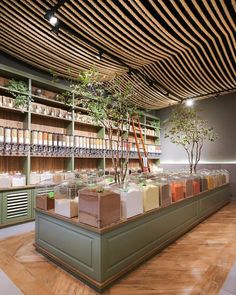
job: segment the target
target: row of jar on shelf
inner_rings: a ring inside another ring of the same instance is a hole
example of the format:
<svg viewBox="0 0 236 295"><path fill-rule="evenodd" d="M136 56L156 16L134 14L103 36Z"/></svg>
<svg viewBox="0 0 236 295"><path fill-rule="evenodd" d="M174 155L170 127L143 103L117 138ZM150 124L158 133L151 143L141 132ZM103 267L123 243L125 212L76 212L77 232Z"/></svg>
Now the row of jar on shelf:
<svg viewBox="0 0 236 295"><path fill-rule="evenodd" d="M110 169L105 171L102 169L97 170L95 169L81 169L83 170L67 171L58 171L50 172L52 171L36 172L31 172L29 176L29 185L33 185L37 186L44 182L56 185L64 181L75 179L79 177L89 177L93 175L100 177L105 174L108 175L114 175L114 169ZM22 187L26 185L26 175L20 172L15 171L10 173L6 172L0 173L0 188L3 189L14 187ZM136 169L132 171L137 171Z"/></svg>
<svg viewBox="0 0 236 295"><path fill-rule="evenodd" d="M8 153L14 152L23 153L29 150L29 145L31 145L31 153L40 153L39 154L43 153L47 154L60 153L60 154L67 153L78 153L85 152L89 153L93 150L110 150L110 145L108 139L95 138L91 137L81 136L77 136L35 130L31 130L31 137L29 130L25 129L21 129L6 127L0 127L0 151ZM137 152L137 148L135 142L128 141L130 142L123 142L123 151ZM147 152L155 154L161 154L160 146L152 144L146 144ZM115 152L118 144L116 140L112 140L112 148ZM118 150L122 150L120 146ZM77 149L75 151L72 149Z"/></svg>
<svg viewBox="0 0 236 295"><path fill-rule="evenodd" d="M49 106L38 103L32 102L31 105L31 112L39 114L44 115L60 118L71 120L72 120L72 112L71 112L54 107ZM94 125L98 125L91 116L85 114L75 113L74 116L74 120L81 123L89 124ZM13 108L14 106L14 98L4 96L0 96L0 106L8 107L9 108ZM155 136L157 135L155 130L150 128L146 128L146 134L150 136ZM132 126L130 126L130 131L132 131ZM113 125L114 129L115 127L115 122ZM141 132L145 132L144 128Z"/></svg>
<svg viewBox="0 0 236 295"><path fill-rule="evenodd" d="M199 194L202 192L216 188L229 182L229 173L225 170L219 170L215 171L204 171L196 175L181 174L177 175L157 174L131 174L126 182L124 187L120 189L119 185L114 184L114 178L110 175L97 178L96 174L89 177L80 175L80 178L72 180L64 181L60 185L50 188L50 182L45 184L39 191L36 201L36 207L40 209L47 210L54 209L54 212L69 218L78 217L79 222L99 228L105 227L122 219L126 219L162 207L166 207L173 203Z"/></svg>

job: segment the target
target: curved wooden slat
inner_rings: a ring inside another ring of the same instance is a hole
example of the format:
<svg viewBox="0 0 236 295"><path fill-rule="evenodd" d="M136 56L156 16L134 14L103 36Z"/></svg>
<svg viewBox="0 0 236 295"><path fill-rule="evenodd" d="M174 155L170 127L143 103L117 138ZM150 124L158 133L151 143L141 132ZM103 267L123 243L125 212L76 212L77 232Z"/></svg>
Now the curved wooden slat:
<svg viewBox="0 0 236 295"><path fill-rule="evenodd" d="M142 107L152 109L166 107L188 98L202 99L221 93L233 91L236 89L236 7L235 0L209 1L196 0L192 1L120 0L115 1L105 0L91 0L83 1L71 0L63 5L56 13L65 29L61 29L58 36L50 32L51 26L44 18L46 11L55 5L59 0L37 0L33 1L17 0L1 0L0 4L1 14L0 22L1 26L0 34L2 51L37 68L44 70L54 69L60 76L68 76L68 68L75 79L80 70L88 69L94 67L101 73L102 79L112 84L114 77L119 80L121 87L125 88L127 84L132 84L135 94L132 101ZM102 60L97 60L98 47L105 51ZM136 73L131 76L126 74L130 68L136 69ZM154 82L151 87L150 81Z"/></svg>

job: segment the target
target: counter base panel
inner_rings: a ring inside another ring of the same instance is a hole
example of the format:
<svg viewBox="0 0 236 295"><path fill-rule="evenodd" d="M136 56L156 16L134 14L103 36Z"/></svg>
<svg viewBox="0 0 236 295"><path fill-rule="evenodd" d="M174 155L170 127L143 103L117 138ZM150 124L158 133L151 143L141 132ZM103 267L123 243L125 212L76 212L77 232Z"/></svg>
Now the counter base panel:
<svg viewBox="0 0 236 295"><path fill-rule="evenodd" d="M35 244L36 250L84 281L98 291L103 289L116 280L152 256L159 252L215 212L227 204L230 200L230 194L229 185L225 185L221 187L201 194L197 196L183 200L165 208L141 215L127 223L110 229L100 233L81 227L78 225L41 211L36 211L36 240ZM63 236L65 240L63 243Z"/></svg>

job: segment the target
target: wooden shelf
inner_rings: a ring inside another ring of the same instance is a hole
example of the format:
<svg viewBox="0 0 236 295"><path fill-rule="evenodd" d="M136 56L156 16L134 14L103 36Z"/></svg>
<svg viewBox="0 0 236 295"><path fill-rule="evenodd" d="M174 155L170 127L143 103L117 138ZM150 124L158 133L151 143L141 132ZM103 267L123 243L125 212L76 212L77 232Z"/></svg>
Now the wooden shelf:
<svg viewBox="0 0 236 295"><path fill-rule="evenodd" d="M30 89L29 93L16 91L14 92L32 97L34 103L40 103L44 105L61 109L65 111L71 111L72 119L63 118L35 112L30 107L28 111L23 112L19 109L0 106L0 110L5 121L7 122L13 118L10 122L11 127L28 129L29 131L33 130L77 136L85 136L93 138L106 138L106 134L104 126L94 124L96 123L83 122L75 120L75 113L80 112L87 115L89 111L80 106L68 106L63 103L55 99L56 95L65 91L72 90L67 86L44 79L4 66L0 71L1 75L5 77L2 83L6 84L7 80L13 78L26 81ZM41 171L53 171L57 169L68 170L73 170L74 168L85 169L83 168L93 169L102 167L106 169L106 160L108 164L112 156L97 155L99 156L91 155L92 156L70 154L66 155L34 154L28 152L28 154L20 155L12 155L6 154L0 155L4 161L5 157L15 159L19 158L16 162L24 162L24 172L27 176L27 184L29 181L29 175L31 171L37 171L38 168ZM155 116L150 116L146 113L140 123L144 130L143 134L144 138L151 144L155 144L155 140L159 136L146 134L146 128L156 129L154 127L145 123L147 118L152 118L148 120L155 120ZM12 97L7 87L0 86L0 91L7 96ZM136 157L130 157L130 161L138 162L138 156ZM42 96L36 93L37 88L42 90ZM149 157L150 159L159 160L159 155L156 157ZM133 131L129 131L130 137L134 134ZM11 114L6 116L2 114ZM0 126L2 125L0 119Z"/></svg>
<svg viewBox="0 0 236 295"><path fill-rule="evenodd" d="M28 114L28 110L23 110L11 107L2 106L1 104L0 109L2 110L6 110L6 111L19 113L27 115Z"/></svg>
<svg viewBox="0 0 236 295"><path fill-rule="evenodd" d="M34 116L39 116L41 117L50 118L54 120L60 120L70 122L72 122L72 119L68 119L59 117L54 117L50 115L43 114L34 112L31 112L31 115Z"/></svg>
<svg viewBox="0 0 236 295"><path fill-rule="evenodd" d="M96 124L88 123L74 120L76 121L73 122L77 125L80 125L93 127L99 129L103 128L103 126L99 125L94 125Z"/></svg>

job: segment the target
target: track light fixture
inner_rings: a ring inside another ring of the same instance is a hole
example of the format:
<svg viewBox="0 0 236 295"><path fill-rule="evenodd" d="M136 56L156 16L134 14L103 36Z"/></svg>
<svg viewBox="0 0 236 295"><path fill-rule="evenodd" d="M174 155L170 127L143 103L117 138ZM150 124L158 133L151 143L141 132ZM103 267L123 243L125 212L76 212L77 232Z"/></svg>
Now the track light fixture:
<svg viewBox="0 0 236 295"><path fill-rule="evenodd" d="M70 3L70 0L58 0L57 4L56 4L48 10L44 16L44 18L48 20L52 27L51 31L55 34L58 35L60 29L69 34L80 39L81 40L98 51L96 58L101 61L102 57L104 54L118 63L124 67L128 69L127 75L130 76L137 75L137 77L142 77L150 87L154 87L153 86L162 92L163 95L169 96L170 93L157 81L149 79L146 74L141 72L139 69L136 69L132 68L125 62L120 58L115 55L114 55L108 51L105 52L104 50L98 48L98 45L86 38L81 34L77 31L70 27L62 21L59 20L55 15L60 8L62 6L66 3ZM180 102L181 98L175 98L172 97L169 99Z"/></svg>
<svg viewBox="0 0 236 295"><path fill-rule="evenodd" d="M54 26L58 23L58 21L57 17L54 16L54 12L51 8L50 10L48 10L44 16L44 18L48 20L51 25Z"/></svg>
<svg viewBox="0 0 236 295"><path fill-rule="evenodd" d="M104 51L100 49L99 50L99 51L97 55L96 56L97 59L100 60L102 59L102 55L104 54Z"/></svg>

